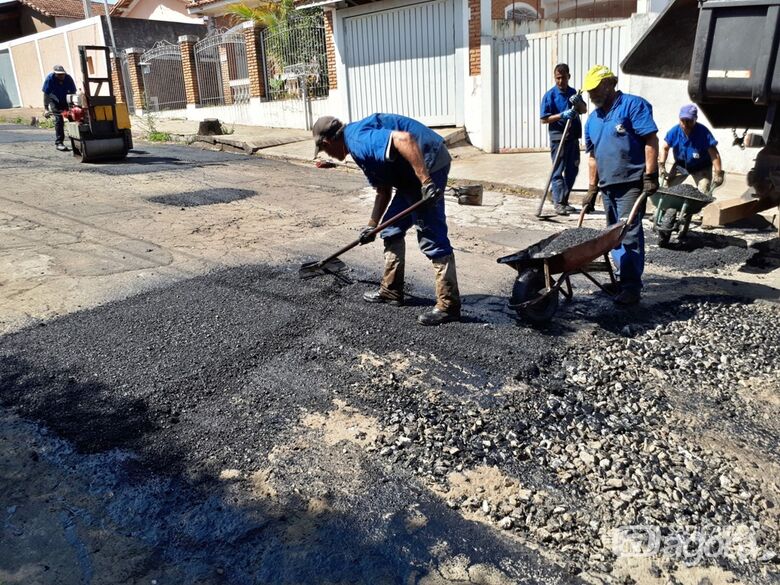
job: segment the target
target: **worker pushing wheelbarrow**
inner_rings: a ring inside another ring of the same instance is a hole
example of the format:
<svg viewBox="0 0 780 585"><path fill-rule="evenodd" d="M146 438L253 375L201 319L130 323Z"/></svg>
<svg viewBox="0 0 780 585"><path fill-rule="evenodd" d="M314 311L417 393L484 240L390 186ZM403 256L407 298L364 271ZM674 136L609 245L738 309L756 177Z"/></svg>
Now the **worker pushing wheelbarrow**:
<svg viewBox="0 0 780 585"><path fill-rule="evenodd" d="M574 298L570 278L578 273L612 296L617 288L617 281L608 256L612 250L620 245L628 228L644 205L647 196L644 192L635 203L627 219L601 230L581 227L587 210L581 211L577 228L555 234L519 252L499 258L496 262L512 266L518 273L508 305L520 316L533 323L542 324L552 319L558 308L560 294L569 299ZM607 272L610 282L602 284L593 276L593 272Z"/></svg>

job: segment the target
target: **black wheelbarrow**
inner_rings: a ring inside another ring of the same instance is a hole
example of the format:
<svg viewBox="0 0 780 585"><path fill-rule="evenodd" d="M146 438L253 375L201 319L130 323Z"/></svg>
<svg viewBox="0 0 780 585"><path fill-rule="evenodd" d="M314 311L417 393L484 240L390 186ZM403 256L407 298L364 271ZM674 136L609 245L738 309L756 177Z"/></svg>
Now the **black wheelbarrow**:
<svg viewBox="0 0 780 585"><path fill-rule="evenodd" d="M714 201L712 194L714 187L706 194L691 186L684 184L677 188L661 187L652 195L651 200L656 208L653 217L653 231L657 234L659 246L667 246L673 233L677 232L678 241L684 240L688 233L691 220L693 215L697 214L706 206ZM681 190L679 187L689 187Z"/></svg>
<svg viewBox="0 0 780 585"><path fill-rule="evenodd" d="M570 277L580 273L609 295L614 295L617 289L615 276L608 254L621 243L627 230L647 196L644 192L633 206L628 219L596 232L586 240L561 249L549 244L561 236L563 232L550 236L523 250L497 259L498 263L509 265L518 272L508 305L521 317L535 324L545 323L552 319L558 308L560 294L570 301L574 297ZM603 284L593 276L593 272L607 272L610 282ZM585 212L583 208L577 227L582 228ZM544 249L553 249L549 253Z"/></svg>

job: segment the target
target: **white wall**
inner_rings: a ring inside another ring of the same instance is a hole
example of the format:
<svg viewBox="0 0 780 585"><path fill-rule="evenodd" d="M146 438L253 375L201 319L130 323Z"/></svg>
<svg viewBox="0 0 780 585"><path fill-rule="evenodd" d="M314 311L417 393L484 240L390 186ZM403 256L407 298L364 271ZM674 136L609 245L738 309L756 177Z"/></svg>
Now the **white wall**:
<svg viewBox="0 0 780 585"><path fill-rule="evenodd" d="M154 112L154 116L160 118L183 118L196 121L201 121L207 118L218 118L222 123L244 125L253 125L269 127L306 129L307 120L302 100L261 101L253 98L249 104L201 107ZM311 122L315 121L319 117L325 115L338 115L338 102L331 95L327 98L311 100ZM137 115L144 115L141 111Z"/></svg>

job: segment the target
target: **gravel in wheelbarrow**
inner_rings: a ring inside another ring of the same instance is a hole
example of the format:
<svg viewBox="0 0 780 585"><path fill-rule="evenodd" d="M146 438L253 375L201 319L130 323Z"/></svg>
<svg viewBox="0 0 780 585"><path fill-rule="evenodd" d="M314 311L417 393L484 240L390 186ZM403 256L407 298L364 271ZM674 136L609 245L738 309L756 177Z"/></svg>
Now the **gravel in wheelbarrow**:
<svg viewBox="0 0 780 585"><path fill-rule="evenodd" d="M692 185L688 184L682 184L671 187L664 187L659 189L659 192L673 194L685 198L708 203L714 201L714 198L700 191Z"/></svg>
<svg viewBox="0 0 780 585"><path fill-rule="evenodd" d="M563 252L572 247L585 243L598 237L604 232L598 229L583 227L578 227L562 231L555 237L544 240L538 244L538 248L534 250L529 250L532 258L547 258Z"/></svg>

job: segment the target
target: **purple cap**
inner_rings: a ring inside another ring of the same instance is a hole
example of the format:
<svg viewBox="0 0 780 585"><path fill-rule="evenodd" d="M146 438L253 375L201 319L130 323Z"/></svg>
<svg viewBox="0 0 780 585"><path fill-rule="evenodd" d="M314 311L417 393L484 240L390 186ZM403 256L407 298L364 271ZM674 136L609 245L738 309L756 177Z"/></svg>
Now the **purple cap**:
<svg viewBox="0 0 780 585"><path fill-rule="evenodd" d="M689 104L681 107L679 114L679 119L683 119L696 120L698 116L698 111L697 107L693 104Z"/></svg>

